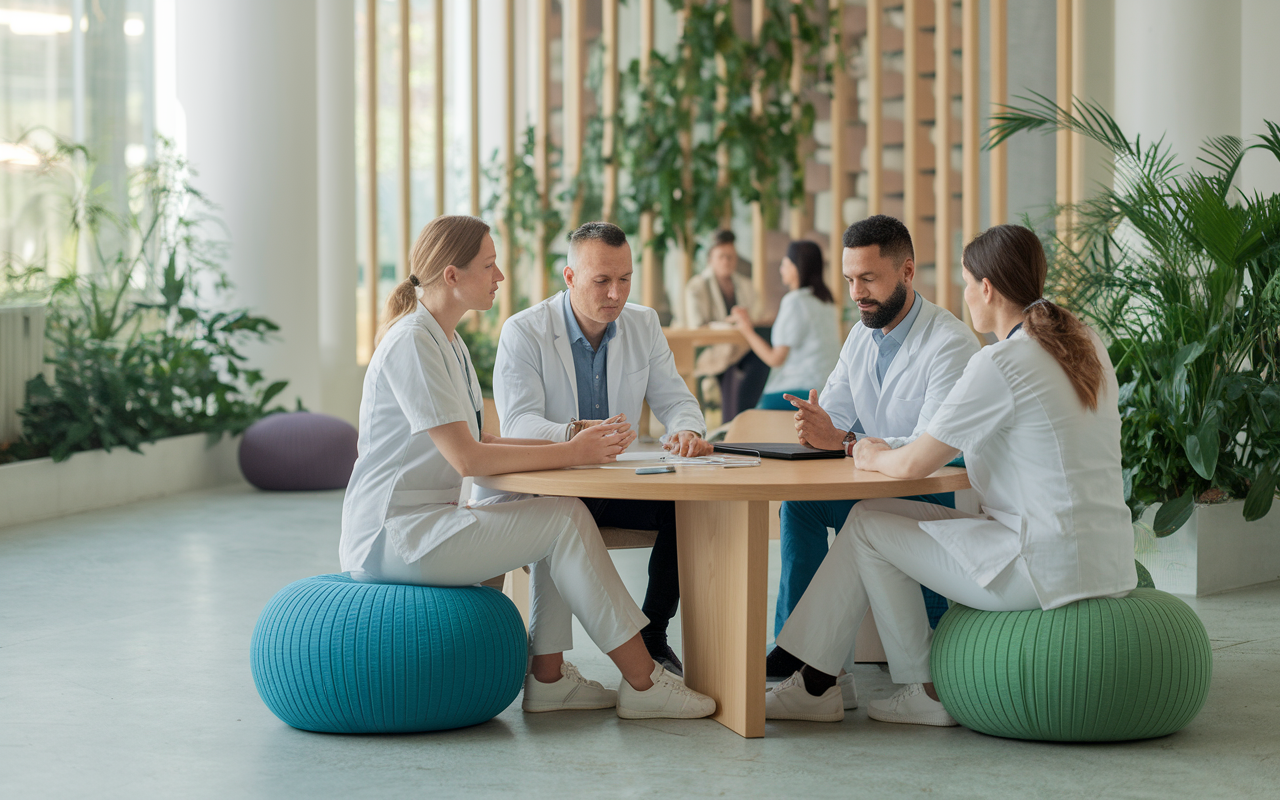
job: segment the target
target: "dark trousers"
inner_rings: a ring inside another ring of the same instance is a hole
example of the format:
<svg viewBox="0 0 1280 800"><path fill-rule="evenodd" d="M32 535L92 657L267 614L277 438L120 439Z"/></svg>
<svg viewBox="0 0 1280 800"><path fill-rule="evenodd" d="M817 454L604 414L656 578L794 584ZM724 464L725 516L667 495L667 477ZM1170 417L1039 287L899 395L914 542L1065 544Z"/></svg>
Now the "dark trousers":
<svg viewBox="0 0 1280 800"><path fill-rule="evenodd" d="M669 622L676 614L679 601L679 584L675 510L674 502L618 499L583 498L582 501L590 512L598 527L614 527L638 530L657 530L658 534L651 555L648 568L649 581L642 609L650 621L641 634L665 633Z"/></svg>
<svg viewBox="0 0 1280 800"><path fill-rule="evenodd" d="M722 423L728 423L742 411L756 407L762 395L764 387L768 380L770 368L752 351L719 376L721 392Z"/></svg>

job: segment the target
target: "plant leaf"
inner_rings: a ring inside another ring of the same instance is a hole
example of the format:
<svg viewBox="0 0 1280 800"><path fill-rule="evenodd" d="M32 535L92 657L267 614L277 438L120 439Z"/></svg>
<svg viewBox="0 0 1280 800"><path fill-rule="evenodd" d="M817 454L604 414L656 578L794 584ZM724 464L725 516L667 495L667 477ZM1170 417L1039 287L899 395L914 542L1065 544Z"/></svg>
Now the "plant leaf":
<svg viewBox="0 0 1280 800"><path fill-rule="evenodd" d="M1194 508L1194 499L1190 487L1182 496L1162 504L1155 516L1153 527L1156 537L1161 538L1171 535L1179 529L1189 520Z"/></svg>
<svg viewBox="0 0 1280 800"><path fill-rule="evenodd" d="M1252 484L1245 500L1243 514L1246 521L1255 521L1265 517L1270 510L1276 493L1278 479L1280 474L1273 468L1261 472Z"/></svg>
<svg viewBox="0 0 1280 800"><path fill-rule="evenodd" d="M1216 414L1208 414L1196 432L1187 437L1184 446L1189 462L1198 475L1207 480L1212 480L1217 464L1219 453L1219 431Z"/></svg>

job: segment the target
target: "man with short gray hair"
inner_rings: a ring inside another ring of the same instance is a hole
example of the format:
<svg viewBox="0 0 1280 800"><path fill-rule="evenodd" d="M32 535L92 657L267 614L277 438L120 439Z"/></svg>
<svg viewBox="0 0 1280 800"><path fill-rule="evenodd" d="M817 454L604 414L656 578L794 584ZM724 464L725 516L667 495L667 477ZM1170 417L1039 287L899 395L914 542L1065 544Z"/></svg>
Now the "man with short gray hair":
<svg viewBox="0 0 1280 800"><path fill-rule="evenodd" d="M588 222L570 234L569 258L563 274L567 290L515 315L505 323L499 340L493 378L494 394L503 436L565 442L583 428L613 417L632 423L639 420L645 400L666 430L663 447L680 456L711 454L712 446L704 440L705 424L700 407L675 368L674 359L653 309L627 304L633 269L631 250L622 228L607 222ZM666 628L677 610L679 595L674 502L583 498L598 525L659 531L649 565L649 585L642 609L650 621L641 634L654 660L679 676L683 665L667 643ZM535 568L531 580L540 579Z"/></svg>

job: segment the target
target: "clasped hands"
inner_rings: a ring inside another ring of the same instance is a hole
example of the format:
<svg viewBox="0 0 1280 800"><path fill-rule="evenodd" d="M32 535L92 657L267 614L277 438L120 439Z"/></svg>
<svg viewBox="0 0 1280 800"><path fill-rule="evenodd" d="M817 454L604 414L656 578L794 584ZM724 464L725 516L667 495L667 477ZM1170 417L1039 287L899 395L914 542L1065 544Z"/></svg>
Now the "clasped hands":
<svg viewBox="0 0 1280 800"><path fill-rule="evenodd" d="M598 431L592 431L598 435L608 435L619 437L614 443L619 448L614 455L624 452L636 439L638 435L630 426L624 414L618 414L606 420L577 420L572 423L572 435L575 437L600 426L608 426ZM713 446L694 431L685 430L668 435L662 445L664 449L674 455L685 457L696 457L712 454Z"/></svg>
<svg viewBox="0 0 1280 800"><path fill-rule="evenodd" d="M818 405L818 395L816 390L811 390L807 400L788 394L783 395L797 410L794 416L799 443L816 449L837 450L844 448L846 432L835 427L828 413ZM877 462L878 454L891 448L882 438L864 437L853 447L854 467L861 470L878 471Z"/></svg>

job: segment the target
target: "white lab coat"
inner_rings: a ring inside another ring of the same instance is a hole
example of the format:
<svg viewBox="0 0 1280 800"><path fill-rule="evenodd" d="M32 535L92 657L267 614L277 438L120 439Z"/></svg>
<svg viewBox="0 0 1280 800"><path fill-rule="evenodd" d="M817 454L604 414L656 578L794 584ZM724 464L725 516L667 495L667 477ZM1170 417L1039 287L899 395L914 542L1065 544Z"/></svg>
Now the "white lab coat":
<svg viewBox="0 0 1280 800"><path fill-rule="evenodd" d="M1055 608L1083 598L1109 596L1136 587L1131 517L1123 496L1117 380L1105 348L1097 336L1089 332L1105 373L1095 412L1082 405L1066 374L1049 353L1021 330L1003 342L987 347L971 359L963 375L929 422L929 435L964 452L969 477L985 517L926 521L918 524L944 547L975 582L985 587L1015 559L1023 559L1043 609Z"/></svg>
<svg viewBox="0 0 1280 800"><path fill-rule="evenodd" d="M357 575L378 573L382 554L388 543L407 564L418 560L440 542L477 523L472 510L458 505L463 479L438 449L426 431L437 426L460 421L466 422L473 436L480 437L476 414L483 409L483 400L476 373L460 336L451 343L431 313L420 302L415 310L395 323L375 350L365 376L359 421L358 455L344 499L340 551L341 568Z"/></svg>
<svg viewBox="0 0 1280 800"><path fill-rule="evenodd" d="M570 338L564 316L564 299L561 293L511 317L503 327L498 345L493 378L494 396L504 437L565 441L566 424L578 415L577 383ZM667 431L691 430L704 435L705 422L697 402L676 370L674 359L653 309L626 303L617 321L616 334L608 345L607 384L610 417L623 412L631 424L638 424L645 399Z"/></svg>
<svg viewBox="0 0 1280 800"><path fill-rule="evenodd" d="M967 362L979 349L978 341L966 325L949 312L917 295L916 299L922 306L903 344L886 371L883 383L876 376L877 345L872 336L872 330L859 322L853 327L842 348L839 360L821 393L819 403L839 430L851 430L856 420L868 436L885 439L892 447L899 447L918 437L963 372Z"/></svg>

